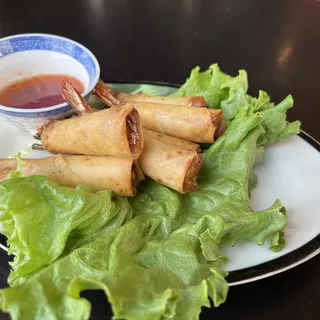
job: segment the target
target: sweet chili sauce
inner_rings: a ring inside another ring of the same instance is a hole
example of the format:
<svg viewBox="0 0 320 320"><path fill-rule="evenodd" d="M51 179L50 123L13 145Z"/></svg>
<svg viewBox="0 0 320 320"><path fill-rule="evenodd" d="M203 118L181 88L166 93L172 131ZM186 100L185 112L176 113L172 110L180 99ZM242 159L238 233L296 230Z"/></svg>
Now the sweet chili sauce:
<svg viewBox="0 0 320 320"><path fill-rule="evenodd" d="M27 78L10 83L11 84L1 89L0 90L0 105L16 108L34 109L52 106L65 102L61 94L62 82L64 79L68 79L79 93L83 93L85 89L83 84L77 79L69 75L57 74L44 74Z"/></svg>

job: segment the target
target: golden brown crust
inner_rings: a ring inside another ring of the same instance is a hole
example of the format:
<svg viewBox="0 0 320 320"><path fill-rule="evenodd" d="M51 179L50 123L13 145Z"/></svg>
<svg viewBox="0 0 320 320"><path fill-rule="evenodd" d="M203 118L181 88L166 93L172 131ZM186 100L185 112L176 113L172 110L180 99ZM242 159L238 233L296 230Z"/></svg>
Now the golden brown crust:
<svg viewBox="0 0 320 320"><path fill-rule="evenodd" d="M133 94L118 92L113 92L112 95L122 103L132 103L139 102L154 103L174 105L183 106L204 107L208 107L208 104L202 96L189 96L181 97L159 96L151 96L144 94ZM103 89L100 87L96 87L96 91L101 95L105 97Z"/></svg>
<svg viewBox="0 0 320 320"><path fill-rule="evenodd" d="M171 136L189 141L201 143L214 143L214 133L216 129L211 120L209 109L205 108L197 108L188 106L164 105L153 103L140 102L134 104L140 115L141 120L144 127L151 130Z"/></svg>
<svg viewBox="0 0 320 320"><path fill-rule="evenodd" d="M122 157L129 157L138 158L142 151L143 145L142 129L139 114L134 110L133 105L127 104L117 107L98 111L81 116L48 124L42 131L41 140L45 149L52 153L100 155L108 155ZM131 114L135 121L134 125L139 136L139 140L131 141L131 149L127 135L127 116Z"/></svg>
<svg viewBox="0 0 320 320"><path fill-rule="evenodd" d="M178 148L180 148L192 150L199 152L201 151L200 148L199 144L194 143L186 140L174 137L160 133L144 128L143 127L143 131L144 135L148 135L160 141L160 142L164 142L168 144L176 146Z"/></svg>
<svg viewBox="0 0 320 320"><path fill-rule="evenodd" d="M40 159L23 159L22 176L40 175L47 177L55 181L61 185L73 188L81 184L88 186L95 192L103 190L112 190L117 194L121 196L133 196L136 192L135 185L136 187L139 172L134 165L135 160L127 158L120 158L105 156L63 156L59 154L53 157L49 157ZM9 173L16 170L17 164L16 159L0 159L0 180L6 180Z"/></svg>
<svg viewBox="0 0 320 320"><path fill-rule="evenodd" d="M157 138L154 134L147 130L144 130L144 149L139 159L139 162L144 173L153 179L181 193L191 192L188 190L195 190L196 186L196 176L199 168L196 166L201 166L198 153L194 150L183 148L173 144L168 143L163 139Z"/></svg>

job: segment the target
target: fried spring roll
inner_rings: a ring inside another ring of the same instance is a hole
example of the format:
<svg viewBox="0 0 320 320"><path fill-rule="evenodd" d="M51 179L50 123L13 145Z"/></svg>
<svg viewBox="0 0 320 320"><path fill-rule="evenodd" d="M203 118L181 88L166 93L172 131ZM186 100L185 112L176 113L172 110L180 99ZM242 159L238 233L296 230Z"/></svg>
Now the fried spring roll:
<svg viewBox="0 0 320 320"><path fill-rule="evenodd" d="M167 104L183 106L204 107L209 107L203 96L198 96L173 97L161 96L151 96L144 94L133 94L118 92L111 92L111 91L104 82L100 79L97 84L96 87L97 92L99 92L105 97L109 99L112 104L117 105L118 103L116 100L120 101L122 103L148 102L153 103Z"/></svg>
<svg viewBox="0 0 320 320"><path fill-rule="evenodd" d="M125 103L132 103L141 102L154 103L174 105L181 106L204 107L209 107L205 100L202 96L196 96L174 97L155 96L151 96L144 94L133 94L117 92L112 93L116 99L117 98L120 102Z"/></svg>
<svg viewBox="0 0 320 320"><path fill-rule="evenodd" d="M221 110L202 108L197 108L185 106L164 105L153 103L145 103L141 102L133 104L138 111L143 125L143 126L148 129L161 133L190 141L201 143L213 143L222 133L224 131L225 125L223 118L223 114Z"/></svg>
<svg viewBox="0 0 320 320"><path fill-rule="evenodd" d="M196 178L201 166L201 156L194 150L183 148L176 145L168 143L155 135L152 131L146 130L144 133L145 147L139 159L139 161L142 171L147 175L158 182L171 188L181 193L193 192L197 186Z"/></svg>
<svg viewBox="0 0 320 320"><path fill-rule="evenodd" d="M39 159L23 159L22 176L40 175L47 177L61 185L74 188L79 185L84 185L88 186L95 192L103 190L112 190L117 194L121 196L133 196L136 192L135 186L143 176L141 174L141 170L137 161L129 158L119 158L108 156L67 156L57 155L57 156ZM17 163L15 159L0 159L0 181L7 179L8 174L16 169Z"/></svg>
<svg viewBox="0 0 320 320"><path fill-rule="evenodd" d="M41 138L42 143L45 149L51 153L55 153L95 155L107 155L119 157L123 157L138 158L142 151L143 147L143 140L142 129L139 114L132 104L126 104L117 107L86 114L82 116L50 123L42 129Z"/></svg>
<svg viewBox="0 0 320 320"><path fill-rule="evenodd" d="M169 144L176 146L176 147L195 151L200 152L200 147L198 144L185 140L170 136L163 134L150 130L143 128L143 132L144 136L147 135L153 138L163 142Z"/></svg>

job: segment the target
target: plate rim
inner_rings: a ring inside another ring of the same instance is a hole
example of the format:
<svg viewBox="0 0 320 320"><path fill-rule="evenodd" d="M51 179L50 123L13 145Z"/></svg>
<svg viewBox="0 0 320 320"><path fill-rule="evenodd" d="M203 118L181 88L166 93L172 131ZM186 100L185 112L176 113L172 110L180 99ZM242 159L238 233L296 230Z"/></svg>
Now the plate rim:
<svg viewBox="0 0 320 320"><path fill-rule="evenodd" d="M267 278L276 275L294 268L315 257L320 253L320 234L313 239L301 247L295 250L280 257L261 264L246 268L233 271L230 272L226 279L228 282L229 286L235 286L243 284L249 283ZM289 258L297 255L302 257L297 258L293 258L293 262L286 264L285 261ZM228 276L234 278L234 280L228 281ZM277 264L281 264L284 264L277 268Z"/></svg>
<svg viewBox="0 0 320 320"><path fill-rule="evenodd" d="M305 244L293 251L282 256L257 265L241 269L230 271L226 279L229 286L235 286L261 280L273 276L291 269L317 256L320 252L320 234ZM110 80L105 81L110 84L137 85L142 84L146 84L160 86L164 86L173 88L177 88L181 85L166 82L148 81L144 80L140 81L134 81ZM301 128L298 135L305 141L313 147L320 153L320 142ZM6 237L0 233L0 248L8 253L8 247L4 244ZM294 257L292 261L287 264L285 261L293 257ZM297 259L293 256L298 255ZM231 282L227 279L231 279Z"/></svg>

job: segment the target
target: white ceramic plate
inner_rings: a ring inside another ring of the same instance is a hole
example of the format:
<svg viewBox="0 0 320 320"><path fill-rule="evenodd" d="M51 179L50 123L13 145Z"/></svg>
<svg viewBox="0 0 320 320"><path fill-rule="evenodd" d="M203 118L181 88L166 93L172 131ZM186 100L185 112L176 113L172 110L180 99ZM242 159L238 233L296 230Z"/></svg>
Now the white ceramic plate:
<svg viewBox="0 0 320 320"><path fill-rule="evenodd" d="M283 142L267 147L262 162L255 168L259 181L257 188L253 191L251 201L252 207L256 210L261 210L270 206L276 198L280 198L287 210L288 224L285 232L286 240L286 246L281 252L275 253L268 249L268 244L258 246L248 241L239 242L233 247L229 246L223 247L222 252L231 259L226 268L230 272L228 279L231 286L267 277L289 269L311 258L320 253L320 144L304 132L299 136L293 137ZM36 141L28 132L13 126L0 119L0 157L6 157L26 148ZM119 91L138 92L142 90L140 85L119 84L115 85ZM163 95L170 93L174 88L166 86L147 86L147 90L159 90ZM29 157L43 157L47 155L42 152L32 152ZM1 247L6 250L5 243L1 243Z"/></svg>

